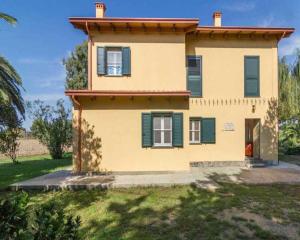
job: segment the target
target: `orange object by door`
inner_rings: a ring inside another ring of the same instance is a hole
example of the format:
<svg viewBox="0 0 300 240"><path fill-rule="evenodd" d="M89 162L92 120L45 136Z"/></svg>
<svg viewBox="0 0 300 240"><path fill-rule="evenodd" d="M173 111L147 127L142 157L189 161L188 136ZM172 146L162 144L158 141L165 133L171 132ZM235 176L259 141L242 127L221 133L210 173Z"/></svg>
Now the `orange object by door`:
<svg viewBox="0 0 300 240"><path fill-rule="evenodd" d="M247 143L245 149L245 155L248 157L253 157L253 143Z"/></svg>

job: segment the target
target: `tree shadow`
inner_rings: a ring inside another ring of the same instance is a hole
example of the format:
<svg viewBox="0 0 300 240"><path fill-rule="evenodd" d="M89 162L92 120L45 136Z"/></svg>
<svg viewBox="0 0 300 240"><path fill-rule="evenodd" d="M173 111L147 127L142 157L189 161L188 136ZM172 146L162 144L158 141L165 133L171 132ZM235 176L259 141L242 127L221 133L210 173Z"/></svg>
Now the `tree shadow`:
<svg viewBox="0 0 300 240"><path fill-rule="evenodd" d="M78 152L78 143L76 142L78 139L78 126L75 120L73 121L74 131L73 135L74 137L74 150L73 159L75 171L78 171L80 163L81 165L81 172L100 172L104 170L101 168L102 154L102 141L100 137L95 137L95 126L90 124L84 119L82 119L81 134L81 163L79 162L77 154Z"/></svg>
<svg viewBox="0 0 300 240"><path fill-rule="evenodd" d="M268 101L268 107L266 116L264 120L264 122L261 129L261 155L263 158L263 160L270 161L274 161L278 159L278 103L276 99L272 98Z"/></svg>
<svg viewBox="0 0 300 240"><path fill-rule="evenodd" d="M248 239L246 233L242 230L218 217L219 212L233 205L231 199L224 201L224 196L201 189L190 187L186 193L180 196L176 204L167 204L162 207L157 207L164 199L154 198L151 192L142 195L132 199L111 202L107 208L106 217L89 220L82 229L84 237L92 236L96 239L191 239L238 239L242 236Z"/></svg>

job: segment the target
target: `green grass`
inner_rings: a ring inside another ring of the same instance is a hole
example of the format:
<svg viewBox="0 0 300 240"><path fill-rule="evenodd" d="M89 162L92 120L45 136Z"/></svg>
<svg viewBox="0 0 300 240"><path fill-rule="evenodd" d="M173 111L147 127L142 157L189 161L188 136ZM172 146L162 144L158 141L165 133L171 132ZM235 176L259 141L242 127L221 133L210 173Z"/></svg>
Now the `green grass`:
<svg viewBox="0 0 300 240"><path fill-rule="evenodd" d="M22 157L18 158L19 164L13 164L11 160L7 159L3 160L0 160L0 189L2 189L13 183L25 180L42 175L59 170L63 169L71 165L71 154L66 154L63 159L53 159L48 155L43 155L28 157Z"/></svg>
<svg viewBox="0 0 300 240"><path fill-rule="evenodd" d="M32 209L42 202L54 201L68 212L81 217L82 222L80 232L83 239L128 239L132 240L149 239L213 239L288 239L288 238L272 231L261 224L243 218L239 216L233 216L231 222L218 215L225 209L237 209L254 213L268 220L275 218L282 220L282 225L295 224L296 228L300 228L300 185L283 185L253 186L225 183L221 183L222 188L214 193L204 190L200 190L190 186L136 188L126 189L113 189L105 191L70 191L48 192L30 192Z"/></svg>

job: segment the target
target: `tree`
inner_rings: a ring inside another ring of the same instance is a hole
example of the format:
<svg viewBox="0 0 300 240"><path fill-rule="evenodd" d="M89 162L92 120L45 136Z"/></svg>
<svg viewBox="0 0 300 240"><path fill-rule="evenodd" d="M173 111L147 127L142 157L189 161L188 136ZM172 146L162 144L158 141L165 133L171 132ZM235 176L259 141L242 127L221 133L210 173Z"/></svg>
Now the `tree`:
<svg viewBox="0 0 300 240"><path fill-rule="evenodd" d="M30 114L33 119L33 122L31 128L32 135L38 139L42 143L47 146L51 156L54 159L60 159L67 148L71 145L72 135L72 124L70 118L70 110L64 107L64 101L61 99L56 102L56 107L52 107L44 104L44 102L37 100L32 103L28 103L27 106Z"/></svg>
<svg viewBox="0 0 300 240"><path fill-rule="evenodd" d="M24 103L23 99L21 95L20 88L22 88L22 82L21 78L17 72L13 67L4 57L0 55L0 105L7 105L11 106L17 110L12 110L18 112L24 118L25 114L25 110ZM17 19L9 15L0 12L0 19L2 19L8 23L13 25L17 23ZM4 119L5 115L0 111L0 118Z"/></svg>
<svg viewBox="0 0 300 240"><path fill-rule="evenodd" d="M0 152L4 154L8 157L14 162L12 163L18 163L17 159L17 152L19 148L19 142L17 141L21 134L22 130L20 127L9 127L3 131L0 132Z"/></svg>
<svg viewBox="0 0 300 240"><path fill-rule="evenodd" d="M75 49L67 59L63 59L63 63L65 67L66 71L66 83L65 85L66 89L83 89L87 88L88 58L88 46L87 41L86 41L81 44L77 46L76 47Z"/></svg>

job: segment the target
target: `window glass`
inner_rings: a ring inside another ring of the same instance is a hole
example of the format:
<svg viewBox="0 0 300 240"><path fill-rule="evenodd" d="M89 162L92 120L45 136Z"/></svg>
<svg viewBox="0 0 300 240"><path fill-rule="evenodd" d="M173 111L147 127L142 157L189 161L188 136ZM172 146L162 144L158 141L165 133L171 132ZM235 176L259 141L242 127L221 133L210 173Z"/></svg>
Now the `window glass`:
<svg viewBox="0 0 300 240"><path fill-rule="evenodd" d="M172 117L170 116L157 116L153 117L153 133L154 137L153 138L154 142L154 146L172 146Z"/></svg>
<svg viewBox="0 0 300 240"><path fill-rule="evenodd" d="M122 75L122 53L121 49L113 49L113 48L107 50L107 74L110 75Z"/></svg>
<svg viewBox="0 0 300 240"><path fill-rule="evenodd" d="M200 143L200 119L191 119L190 122L190 133L189 135L190 143Z"/></svg>

